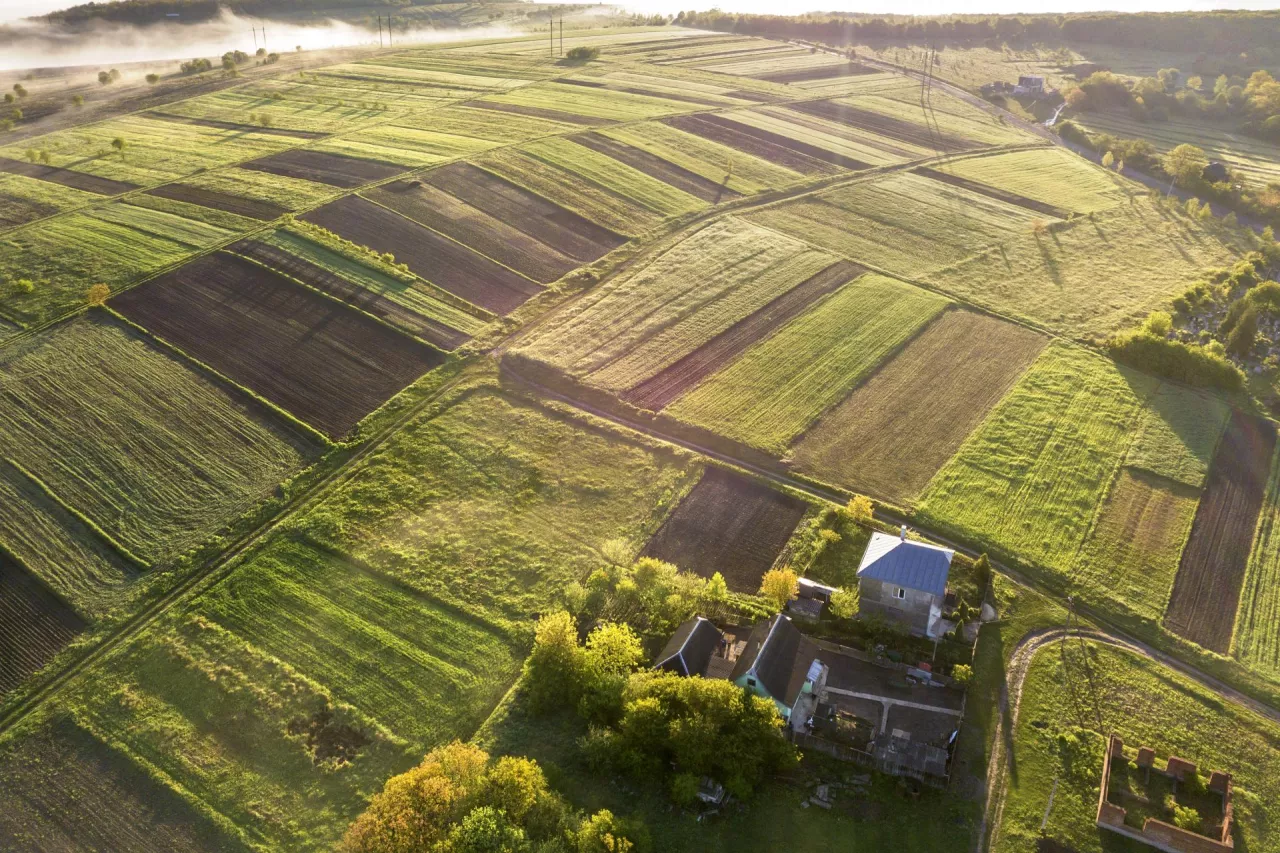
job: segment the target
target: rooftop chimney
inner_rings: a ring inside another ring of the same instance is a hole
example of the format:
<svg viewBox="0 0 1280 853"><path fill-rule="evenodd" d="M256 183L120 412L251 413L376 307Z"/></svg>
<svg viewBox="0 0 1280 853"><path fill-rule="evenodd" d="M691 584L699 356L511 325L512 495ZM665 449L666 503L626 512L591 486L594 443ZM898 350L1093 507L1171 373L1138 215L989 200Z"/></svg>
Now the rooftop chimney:
<svg viewBox="0 0 1280 853"><path fill-rule="evenodd" d="M907 527L904 523L900 529L900 540L905 542L907 535Z"/></svg>

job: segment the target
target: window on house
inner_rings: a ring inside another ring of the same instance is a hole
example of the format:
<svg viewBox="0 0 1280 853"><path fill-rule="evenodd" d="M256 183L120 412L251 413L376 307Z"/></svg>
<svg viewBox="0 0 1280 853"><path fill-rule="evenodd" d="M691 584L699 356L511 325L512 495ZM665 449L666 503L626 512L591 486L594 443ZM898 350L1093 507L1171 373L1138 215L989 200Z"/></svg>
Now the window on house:
<svg viewBox="0 0 1280 853"><path fill-rule="evenodd" d="M747 680L747 685L750 687L756 687L756 682L755 678L750 678L750 676Z"/></svg>
<svg viewBox="0 0 1280 853"><path fill-rule="evenodd" d="M905 595L906 591L904 588L899 587L896 591L896 597L899 599L905 599Z"/></svg>

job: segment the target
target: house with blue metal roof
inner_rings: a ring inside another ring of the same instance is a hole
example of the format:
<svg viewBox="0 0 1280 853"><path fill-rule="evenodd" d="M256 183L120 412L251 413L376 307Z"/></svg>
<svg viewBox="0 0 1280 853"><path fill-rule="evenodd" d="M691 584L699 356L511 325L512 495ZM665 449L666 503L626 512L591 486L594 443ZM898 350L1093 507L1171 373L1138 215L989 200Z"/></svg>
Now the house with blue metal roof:
<svg viewBox="0 0 1280 853"><path fill-rule="evenodd" d="M897 536L877 532L872 534L857 573L860 596L860 611L866 615L877 614L900 623L916 634L937 638L942 633L942 614L953 551L943 547L907 539L905 525Z"/></svg>

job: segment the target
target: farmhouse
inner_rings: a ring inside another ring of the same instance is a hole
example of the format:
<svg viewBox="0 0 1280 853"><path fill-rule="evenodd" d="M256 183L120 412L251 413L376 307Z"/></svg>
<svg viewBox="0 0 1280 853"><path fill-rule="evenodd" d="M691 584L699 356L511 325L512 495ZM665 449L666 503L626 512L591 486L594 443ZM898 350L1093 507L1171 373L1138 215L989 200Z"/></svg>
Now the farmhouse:
<svg viewBox="0 0 1280 853"><path fill-rule="evenodd" d="M953 551L939 546L908 540L905 525L898 536L875 532L870 539L857 572L862 612L880 615L900 623L916 634L936 638L942 634L942 614Z"/></svg>
<svg viewBox="0 0 1280 853"><path fill-rule="evenodd" d="M1014 89L1015 94L1024 95L1030 94L1036 95L1045 93L1045 80L1043 76L1037 75L1020 75L1018 83Z"/></svg>
<svg viewBox="0 0 1280 853"><path fill-rule="evenodd" d="M736 684L757 695L773 700L783 718L802 725L816 707L816 694L826 686L827 668L818 658L818 646L799 632L790 618L780 614L771 619L757 624L747 639L745 648L729 677Z"/></svg>

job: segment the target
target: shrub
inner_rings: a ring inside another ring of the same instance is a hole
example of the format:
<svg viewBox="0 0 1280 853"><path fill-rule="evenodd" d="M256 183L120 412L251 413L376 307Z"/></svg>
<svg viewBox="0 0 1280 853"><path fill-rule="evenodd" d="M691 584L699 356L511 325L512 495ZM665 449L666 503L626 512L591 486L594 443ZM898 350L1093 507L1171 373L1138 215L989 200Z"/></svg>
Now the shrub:
<svg viewBox="0 0 1280 853"><path fill-rule="evenodd" d="M1230 390L1238 390L1244 386L1244 377L1237 368L1210 347L1202 347L1151 336L1144 329L1112 338L1107 344L1109 351L1116 360L1158 376L1201 387L1218 387Z"/></svg>
<svg viewBox="0 0 1280 853"><path fill-rule="evenodd" d="M146 82L151 85L154 85L159 82L160 78L159 74L153 73L148 73L145 77Z"/></svg>
<svg viewBox="0 0 1280 853"><path fill-rule="evenodd" d="M105 283L99 283L91 286L86 293L86 303L91 306L102 306L110 295L110 289Z"/></svg>
<svg viewBox="0 0 1280 853"><path fill-rule="evenodd" d="M830 612L839 619L850 619L857 615L860 607L860 590L856 587L842 588L832 594L829 606Z"/></svg>
<svg viewBox="0 0 1280 853"><path fill-rule="evenodd" d="M582 46L578 46L567 51L566 56L569 60L577 62L583 62L596 59L599 55L599 48L595 47Z"/></svg>
<svg viewBox="0 0 1280 853"><path fill-rule="evenodd" d="M966 664L958 664L953 668L952 677L954 683L959 686L966 686L972 680L973 674L973 670L971 666Z"/></svg>
<svg viewBox="0 0 1280 853"><path fill-rule="evenodd" d="M780 612L798 593L798 577L794 570L787 567L770 570L764 574L758 594L766 598L774 607L776 612Z"/></svg>
<svg viewBox="0 0 1280 853"><path fill-rule="evenodd" d="M872 523L874 512L874 505L869 497L859 495L849 500L844 509L848 518L855 523L866 525Z"/></svg>
<svg viewBox="0 0 1280 853"><path fill-rule="evenodd" d="M1258 311L1250 304L1242 313L1227 336L1226 345L1227 351L1241 358L1247 357L1253 349L1258 331Z"/></svg>

